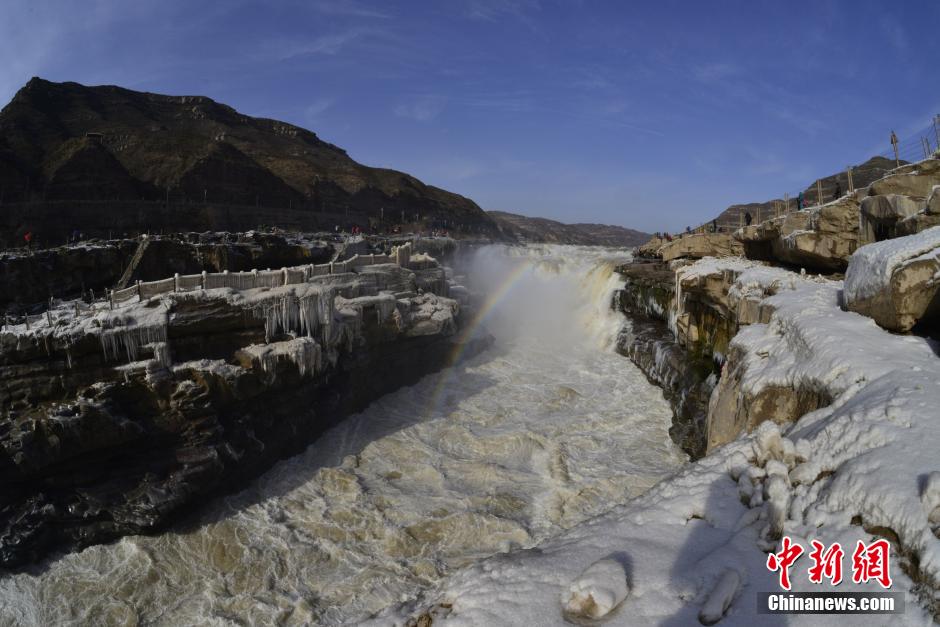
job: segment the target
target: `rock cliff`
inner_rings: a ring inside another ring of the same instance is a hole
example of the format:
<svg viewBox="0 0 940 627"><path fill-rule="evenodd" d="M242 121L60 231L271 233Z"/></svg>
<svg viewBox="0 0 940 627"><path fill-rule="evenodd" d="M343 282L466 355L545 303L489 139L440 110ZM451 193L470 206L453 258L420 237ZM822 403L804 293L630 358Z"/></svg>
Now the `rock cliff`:
<svg viewBox="0 0 940 627"><path fill-rule="evenodd" d="M429 258L395 254L396 263L365 265L308 266L276 273L270 287L252 287L267 280L265 273L202 275L202 289L187 277L151 284L138 288L141 295L120 305L63 305L32 323L7 326L0 335L0 472L5 480L0 502L0 565L11 568L32 562L55 548L72 548L162 528L212 494L233 489L279 459L302 450L316 435L376 398L445 365L460 341L457 334L464 316L459 302L446 296L450 289L444 270ZM467 291L454 289L467 308ZM473 340L469 349L478 349L486 340ZM212 287L215 280L235 287Z"/></svg>
<svg viewBox="0 0 940 627"><path fill-rule="evenodd" d="M317 264L329 261L334 253L334 243L316 235L278 235L257 232L239 233L216 233L206 232L150 237L127 277L128 283L161 279L174 273L187 274L202 272L243 271L255 268L278 268L307 263ZM140 239L117 239L113 240L93 240L62 247L36 250L28 254L22 250L0 253L0 311L30 309L43 304L51 297L60 298L78 297L92 290L99 295L119 282L144 240Z"/></svg>

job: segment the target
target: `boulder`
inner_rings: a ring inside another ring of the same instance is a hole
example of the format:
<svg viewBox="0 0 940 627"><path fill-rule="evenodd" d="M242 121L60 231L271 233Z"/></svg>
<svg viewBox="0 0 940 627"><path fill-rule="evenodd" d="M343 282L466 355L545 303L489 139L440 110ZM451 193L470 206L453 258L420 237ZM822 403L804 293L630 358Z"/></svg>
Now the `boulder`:
<svg viewBox="0 0 940 627"><path fill-rule="evenodd" d="M907 332L919 323L936 324L940 313L940 227L934 227L917 234L870 244L859 249L851 258L844 283L844 302L847 309L871 317L881 326L892 331Z"/></svg>
<svg viewBox="0 0 940 627"><path fill-rule="evenodd" d="M659 252L665 262L680 258L693 258L743 256L744 252L744 246L729 234L721 233L696 233L685 235L665 244L660 247Z"/></svg>

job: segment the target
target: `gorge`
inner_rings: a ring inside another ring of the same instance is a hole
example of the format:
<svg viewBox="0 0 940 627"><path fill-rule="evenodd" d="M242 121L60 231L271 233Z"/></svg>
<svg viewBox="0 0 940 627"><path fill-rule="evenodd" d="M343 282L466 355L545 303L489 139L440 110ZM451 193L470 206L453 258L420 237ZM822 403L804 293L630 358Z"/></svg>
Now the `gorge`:
<svg viewBox="0 0 940 627"><path fill-rule="evenodd" d="M669 439L670 408L634 366L612 350L622 320L609 306L621 281L613 269L629 257L612 250L567 247L489 248L473 253L463 268L470 290L490 297L460 315L459 356L447 367L379 400L328 431L302 454L277 464L242 491L217 501L191 521L151 536L128 535L116 543L92 546L0 580L0 603L23 624L46 624L70 619L80 622L117 623L133 620L176 624L238 616L256 622L336 624L364 619L390 605L413 598L454 571L494 553L515 554L639 494L683 464L685 456ZM219 371L213 382L210 365L187 364L171 370L187 390L208 381L212 390L232 376ZM290 359L275 359L276 378L293 387L302 373ZM288 421L268 399L264 420ZM491 334L496 342L488 349L473 348ZM184 351L184 343L170 334L173 351ZM363 334L376 314L366 308ZM262 373L258 363L246 359L243 367ZM425 343L419 350L426 358L435 345ZM310 399L309 390L292 393ZM373 360L362 367L374 373ZM225 420L226 434L236 427Z"/></svg>
<svg viewBox="0 0 940 627"><path fill-rule="evenodd" d="M378 625L755 624L755 596L780 587L768 560L787 541L852 547L881 540L889 553L890 597L905 606L897 624L920 625L940 621L940 476L935 451L940 438L940 152L909 163L876 156L852 176L830 175L815 185L820 203L793 210L774 201L729 207L724 223L652 238L631 229L483 211L472 201L393 170L363 166L304 128L244 114L204 97L171 96L32 79L0 114L1 254L0 259L0 624L374 624ZM794 592L838 591L835 584L808 582L801 562ZM748 207L764 209L764 220L727 228ZM865 615L852 624L882 625L884 615ZM813 624L809 614L766 624ZM851 590L885 593L874 579Z"/></svg>

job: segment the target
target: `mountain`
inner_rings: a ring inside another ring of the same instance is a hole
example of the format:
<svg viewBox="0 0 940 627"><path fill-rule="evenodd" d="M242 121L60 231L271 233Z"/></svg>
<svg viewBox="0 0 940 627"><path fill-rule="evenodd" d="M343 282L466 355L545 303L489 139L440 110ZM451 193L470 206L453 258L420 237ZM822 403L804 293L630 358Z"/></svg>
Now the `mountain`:
<svg viewBox="0 0 940 627"><path fill-rule="evenodd" d="M600 245L614 247L632 247L641 245L650 239L650 234L618 226L586 223L567 224L544 218L529 217L501 211L489 211L488 213L508 237L524 241L581 245Z"/></svg>
<svg viewBox="0 0 940 627"><path fill-rule="evenodd" d="M758 215L762 217L773 215L775 208L775 202L782 206L783 198L762 202L731 205L716 218L719 225L736 228L743 223L741 217L749 211L756 222ZM888 171L894 169L897 165L894 160L876 156L861 164L853 167L853 183L856 189L867 186L873 182L885 176ZM833 199L838 185L840 190L844 193L848 190L848 179L846 171L838 173L819 179L822 189L822 199L824 203ZM817 203L817 186L815 181L803 191L806 207ZM797 198L793 196L790 200L791 211L797 209ZM908 162L901 160L901 165Z"/></svg>
<svg viewBox="0 0 940 627"><path fill-rule="evenodd" d="M70 226L87 229L102 226L137 229L160 227L183 229L252 227L260 222L328 227L343 221L361 226L420 222L425 228L439 226L458 232L496 233L495 223L470 199L426 184L403 172L365 166L351 159L343 149L319 139L315 133L284 122L245 115L203 96L170 96L138 92L115 86L84 86L74 82L56 83L33 77L0 113L0 226L23 230L36 215L82 222ZM33 228L48 229L54 225L38 222ZM73 208L94 206L94 213Z"/></svg>

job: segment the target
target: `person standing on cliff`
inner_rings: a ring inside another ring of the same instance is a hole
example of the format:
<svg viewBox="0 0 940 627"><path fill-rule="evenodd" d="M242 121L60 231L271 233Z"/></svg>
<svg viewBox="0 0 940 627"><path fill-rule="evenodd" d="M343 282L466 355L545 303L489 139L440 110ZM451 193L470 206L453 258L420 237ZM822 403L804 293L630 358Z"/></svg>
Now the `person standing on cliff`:
<svg viewBox="0 0 940 627"><path fill-rule="evenodd" d="M32 233L31 231L27 231L24 235L24 239L27 250L28 252L31 248Z"/></svg>
<svg viewBox="0 0 940 627"><path fill-rule="evenodd" d="M746 226L750 226L752 222L752 216L749 212L745 212L744 219L745 217L745 222Z"/></svg>
<svg viewBox="0 0 940 627"><path fill-rule="evenodd" d="M804 197L803 192L798 193L798 210L802 210L803 209Z"/></svg>
<svg viewBox="0 0 940 627"><path fill-rule="evenodd" d="M842 192L841 185L839 181L836 181L836 183L834 199L838 199L842 197Z"/></svg>

